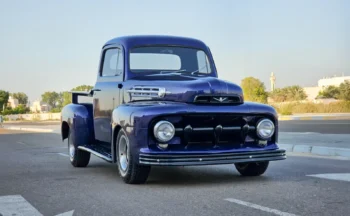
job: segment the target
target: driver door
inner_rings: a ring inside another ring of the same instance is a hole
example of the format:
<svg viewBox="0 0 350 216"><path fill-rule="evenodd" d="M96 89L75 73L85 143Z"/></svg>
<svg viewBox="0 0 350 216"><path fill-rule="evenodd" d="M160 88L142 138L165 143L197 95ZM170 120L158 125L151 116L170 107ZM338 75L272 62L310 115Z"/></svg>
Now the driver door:
<svg viewBox="0 0 350 216"><path fill-rule="evenodd" d="M103 52L100 70L97 80L93 97L94 115L94 127L95 139L100 142L106 143L107 145L111 142L112 126L112 113L115 108L120 104L120 90L117 86L123 82L124 66L124 62L123 49L118 46L111 46L106 48Z"/></svg>

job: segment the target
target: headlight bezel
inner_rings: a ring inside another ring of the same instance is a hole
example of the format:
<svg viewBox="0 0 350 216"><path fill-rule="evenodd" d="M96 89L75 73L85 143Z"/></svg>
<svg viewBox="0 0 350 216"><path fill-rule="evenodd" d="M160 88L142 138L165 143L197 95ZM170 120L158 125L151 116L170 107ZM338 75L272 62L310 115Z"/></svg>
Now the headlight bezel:
<svg viewBox="0 0 350 216"><path fill-rule="evenodd" d="M257 136L261 139L266 140L270 139L275 133L275 129L276 131L275 125L273 121L267 118L262 118L264 119L259 120L256 127L256 132ZM260 130L261 128L263 123L267 123L265 122L271 123L272 127L272 132L267 136L265 136L261 135Z"/></svg>
<svg viewBox="0 0 350 216"><path fill-rule="evenodd" d="M154 125L153 130L153 134L156 140L161 143L165 143L170 141L175 135L175 129L174 125L170 122L165 120L161 120L159 121ZM166 125L169 126L172 131L172 134L170 138L163 138L158 135L159 130L162 125Z"/></svg>

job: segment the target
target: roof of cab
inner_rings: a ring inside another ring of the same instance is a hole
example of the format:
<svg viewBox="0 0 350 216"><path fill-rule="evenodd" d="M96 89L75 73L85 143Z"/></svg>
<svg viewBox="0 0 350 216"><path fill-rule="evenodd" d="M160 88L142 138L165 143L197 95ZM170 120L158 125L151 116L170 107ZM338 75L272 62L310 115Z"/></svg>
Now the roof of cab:
<svg viewBox="0 0 350 216"><path fill-rule="evenodd" d="M122 45L127 48L130 48L138 46L153 45L178 45L195 47L202 48L202 49L207 48L206 44L202 41L194 38L177 36L163 35L131 35L129 36L123 36L114 38L106 42L103 47L108 46L106 45L118 44Z"/></svg>

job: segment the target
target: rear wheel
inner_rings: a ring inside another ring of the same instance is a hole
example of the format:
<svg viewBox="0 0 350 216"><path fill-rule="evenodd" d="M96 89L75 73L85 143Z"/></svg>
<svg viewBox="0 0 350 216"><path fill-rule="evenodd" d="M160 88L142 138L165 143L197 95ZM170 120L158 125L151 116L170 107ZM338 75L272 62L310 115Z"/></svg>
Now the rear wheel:
<svg viewBox="0 0 350 216"><path fill-rule="evenodd" d="M125 183L132 184L142 184L146 182L150 171L151 166L146 166L138 165L133 159L133 155L130 146L129 140L124 130L122 129L121 129L118 134L117 138L116 149L118 169L120 175Z"/></svg>
<svg viewBox="0 0 350 216"><path fill-rule="evenodd" d="M259 176L263 174L267 169L269 164L269 160L265 162L245 163L239 163L235 164L235 166L237 170L241 175L246 176Z"/></svg>
<svg viewBox="0 0 350 216"><path fill-rule="evenodd" d="M73 136L73 132L72 134L70 130L69 132L68 141L68 151L71 164L75 167L85 167L89 164L91 153L78 149L74 142Z"/></svg>

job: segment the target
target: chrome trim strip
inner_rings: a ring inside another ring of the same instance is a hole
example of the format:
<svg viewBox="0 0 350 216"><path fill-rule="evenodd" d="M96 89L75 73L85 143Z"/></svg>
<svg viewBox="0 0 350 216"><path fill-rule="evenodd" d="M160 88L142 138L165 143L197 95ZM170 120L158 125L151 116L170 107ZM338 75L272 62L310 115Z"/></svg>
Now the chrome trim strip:
<svg viewBox="0 0 350 216"><path fill-rule="evenodd" d="M171 93L167 91L166 90L164 87L146 86L135 86L130 89L126 91L131 94L132 97L156 97L160 98L166 96L164 95Z"/></svg>
<svg viewBox="0 0 350 216"><path fill-rule="evenodd" d="M78 149L80 149L91 153L100 158L105 160L109 162L112 162L112 158L109 158L104 155L103 155L100 153L88 148L82 146L78 146Z"/></svg>
<svg viewBox="0 0 350 216"><path fill-rule="evenodd" d="M192 131L212 131L216 128L208 127L205 127L201 128L192 128ZM230 127L223 127L222 129L226 131L229 130L242 130L242 127L238 126L234 126ZM177 132L181 132L185 130L182 128L176 128L175 131ZM253 126L249 126L249 130L255 130L255 127Z"/></svg>
<svg viewBox="0 0 350 216"><path fill-rule="evenodd" d="M242 128L238 126L233 126L235 127L223 127L223 130L241 130Z"/></svg>
<svg viewBox="0 0 350 216"><path fill-rule="evenodd" d="M215 129L210 127L205 127L203 128L192 128L193 131L210 131Z"/></svg>

